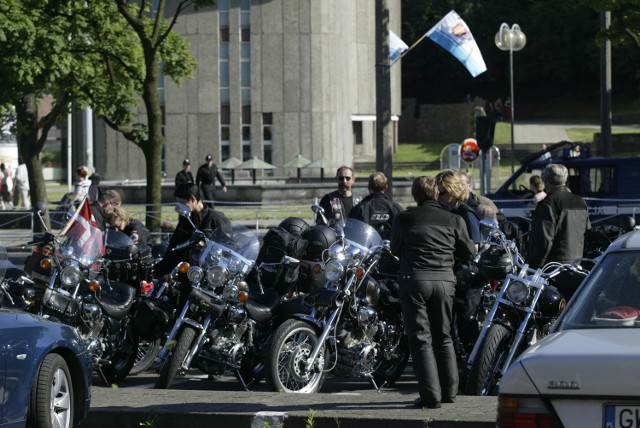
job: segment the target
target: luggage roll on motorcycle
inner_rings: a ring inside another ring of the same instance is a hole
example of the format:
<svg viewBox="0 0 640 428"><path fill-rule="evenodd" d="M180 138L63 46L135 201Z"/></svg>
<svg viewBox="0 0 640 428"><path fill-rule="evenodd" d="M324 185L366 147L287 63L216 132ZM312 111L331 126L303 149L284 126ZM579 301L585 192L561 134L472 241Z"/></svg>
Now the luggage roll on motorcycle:
<svg viewBox="0 0 640 428"><path fill-rule="evenodd" d="M402 374L409 356L407 341L403 333L403 327L399 302L374 277L376 267L381 255L388 251L388 242L383 242L378 233L374 228L358 220L348 219L343 229L338 226L338 240L323 254L322 271L325 286L311 288L304 300L309 310L292 316L278 327L271 339L266 364L266 377L269 384L275 391L311 393L320 390L328 372L351 377L365 377L371 380L377 389L379 383L392 384Z"/></svg>

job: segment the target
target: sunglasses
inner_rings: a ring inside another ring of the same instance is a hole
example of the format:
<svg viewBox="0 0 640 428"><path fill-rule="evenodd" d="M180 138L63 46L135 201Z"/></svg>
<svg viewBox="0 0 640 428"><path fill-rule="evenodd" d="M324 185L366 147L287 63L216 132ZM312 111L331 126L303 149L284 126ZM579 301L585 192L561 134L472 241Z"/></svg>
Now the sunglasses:
<svg viewBox="0 0 640 428"><path fill-rule="evenodd" d="M352 177L348 176L339 176L337 177L339 181L347 181L347 182L351 181Z"/></svg>

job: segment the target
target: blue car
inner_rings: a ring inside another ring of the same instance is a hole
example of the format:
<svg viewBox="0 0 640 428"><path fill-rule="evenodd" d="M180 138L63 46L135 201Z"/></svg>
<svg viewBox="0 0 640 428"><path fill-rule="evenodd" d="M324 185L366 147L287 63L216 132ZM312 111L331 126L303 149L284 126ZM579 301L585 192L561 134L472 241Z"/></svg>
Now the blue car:
<svg viewBox="0 0 640 428"><path fill-rule="evenodd" d="M74 328L55 322L49 321L35 315L12 309L0 309L0 427L29 427L48 428L55 427L68 428L78 424L88 414L90 403L92 375L92 363L84 343Z"/></svg>

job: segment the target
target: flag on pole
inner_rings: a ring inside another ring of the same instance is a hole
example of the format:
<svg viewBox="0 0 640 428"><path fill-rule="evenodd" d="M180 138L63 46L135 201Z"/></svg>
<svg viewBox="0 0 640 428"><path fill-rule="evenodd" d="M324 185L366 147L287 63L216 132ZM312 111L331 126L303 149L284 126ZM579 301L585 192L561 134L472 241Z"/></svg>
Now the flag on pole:
<svg viewBox="0 0 640 428"><path fill-rule="evenodd" d="M399 37L392 31L390 29L389 34L389 52L390 62L393 62L401 56L403 52L404 52L408 49L408 45Z"/></svg>
<svg viewBox="0 0 640 428"><path fill-rule="evenodd" d="M73 215L62 230L60 232L60 236L64 236L73 241L73 246L82 251L85 255L90 256L98 254L104 255L104 248L101 233L97 226L97 223L90 208L89 199L86 195Z"/></svg>
<svg viewBox="0 0 640 428"><path fill-rule="evenodd" d="M480 51L469 29L465 23L456 12L452 10L427 32L426 36L452 54L466 67L473 77L475 77L487 70Z"/></svg>

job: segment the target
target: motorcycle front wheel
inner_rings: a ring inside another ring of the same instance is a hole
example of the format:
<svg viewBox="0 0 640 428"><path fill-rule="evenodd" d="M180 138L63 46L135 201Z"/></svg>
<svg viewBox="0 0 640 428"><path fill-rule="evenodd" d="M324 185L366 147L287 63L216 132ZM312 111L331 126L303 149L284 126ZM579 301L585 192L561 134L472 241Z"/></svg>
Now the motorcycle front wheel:
<svg viewBox="0 0 640 428"><path fill-rule="evenodd" d="M144 372L148 370L154 362L162 347L161 338L154 341L148 341L144 340L139 343L136 353L135 361L129 375L133 376Z"/></svg>
<svg viewBox="0 0 640 428"><path fill-rule="evenodd" d="M511 330L502 324L493 323L490 327L478 353L477 357L473 363L466 383L465 392L468 395L497 395L498 389L499 376L502 365L510 349L513 334Z"/></svg>
<svg viewBox="0 0 640 428"><path fill-rule="evenodd" d="M294 319L290 319L284 322L273 335L266 366L266 382L274 391L283 392L311 393L318 392L321 388L327 374L325 367L326 347L322 347L317 357L316 362L311 368L306 369L306 362L318 340L318 335L315 329L305 322Z"/></svg>
<svg viewBox="0 0 640 428"><path fill-rule="evenodd" d="M197 330L189 325L184 326L179 334L175 347L169 355L161 369L159 377L155 385L155 389L167 389L171 384L179 372L185 359L189 352L192 344L197 334Z"/></svg>

